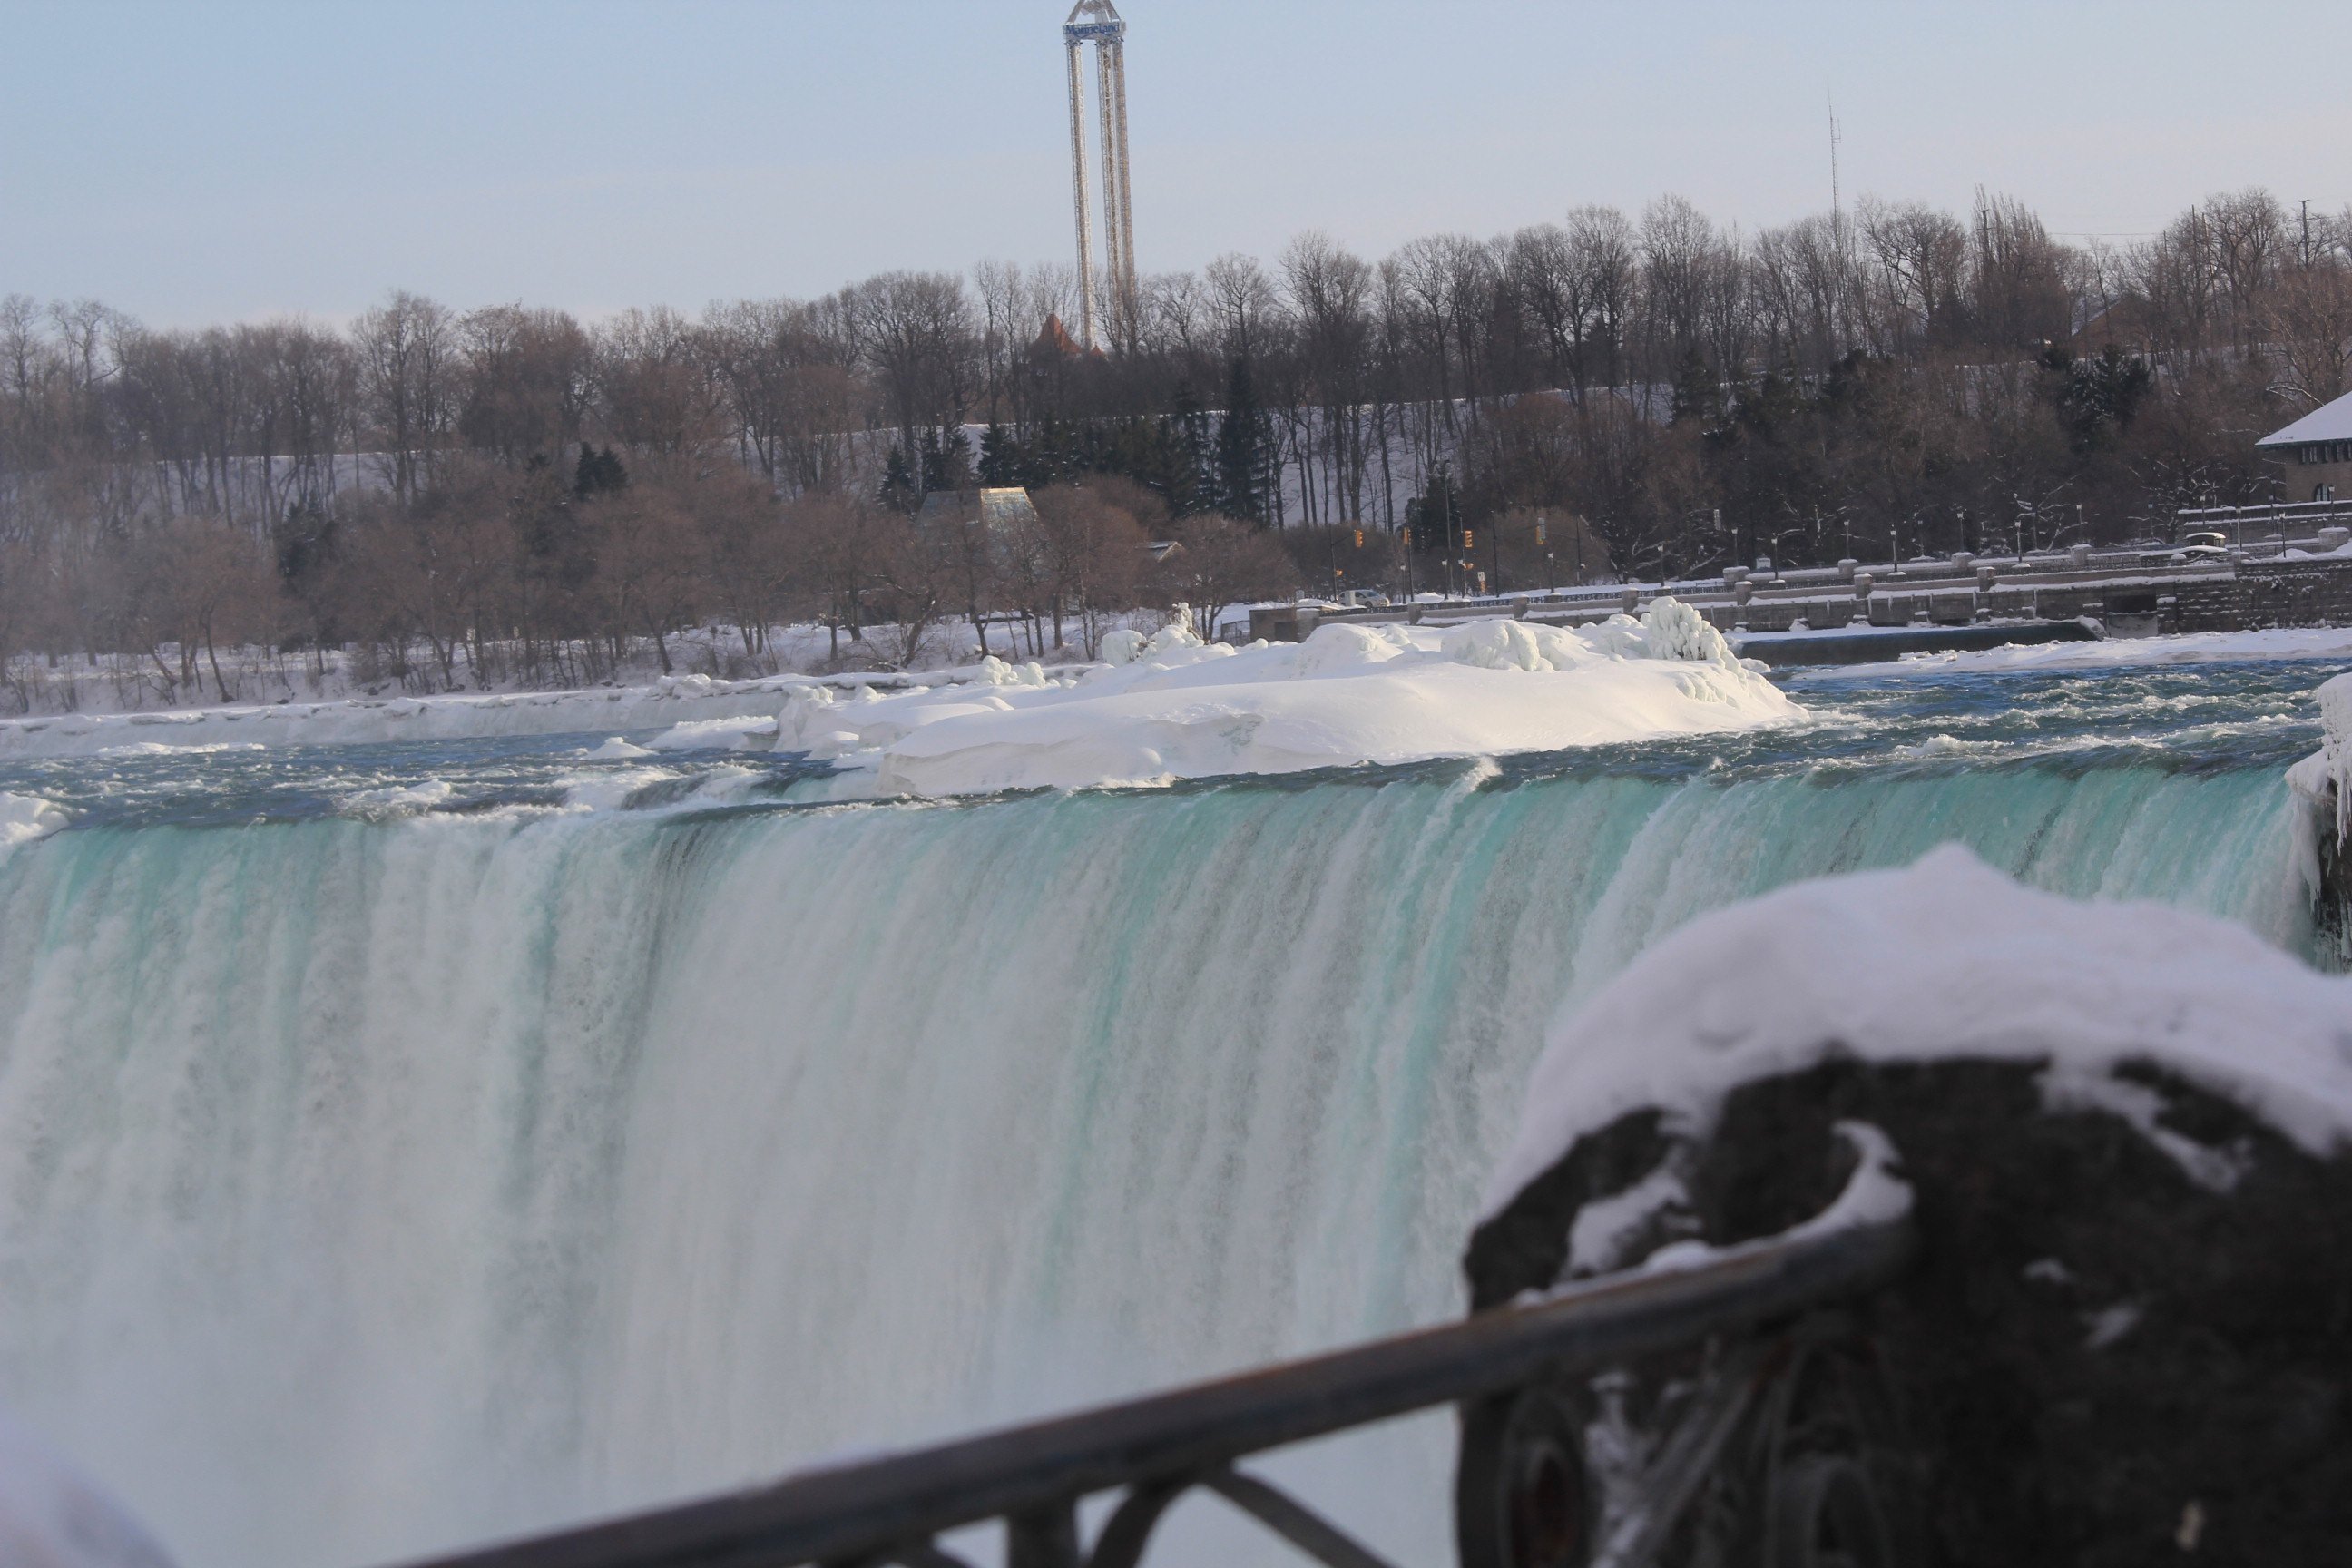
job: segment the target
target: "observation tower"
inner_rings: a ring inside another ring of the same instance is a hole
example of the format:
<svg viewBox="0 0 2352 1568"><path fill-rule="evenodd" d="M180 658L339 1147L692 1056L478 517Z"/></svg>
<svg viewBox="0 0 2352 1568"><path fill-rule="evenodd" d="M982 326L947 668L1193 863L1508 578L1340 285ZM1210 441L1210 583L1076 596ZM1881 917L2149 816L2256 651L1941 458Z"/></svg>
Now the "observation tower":
<svg viewBox="0 0 2352 1568"><path fill-rule="evenodd" d="M1107 311L1121 312L1133 300L1136 286L1129 171L1123 51L1126 25L1109 0L1077 0L1062 28L1066 56L1080 304L1080 346L1091 352L1107 334ZM1105 254L1102 273L1096 272L1088 197L1081 50L1087 42L1095 46L1102 172L1101 181Z"/></svg>

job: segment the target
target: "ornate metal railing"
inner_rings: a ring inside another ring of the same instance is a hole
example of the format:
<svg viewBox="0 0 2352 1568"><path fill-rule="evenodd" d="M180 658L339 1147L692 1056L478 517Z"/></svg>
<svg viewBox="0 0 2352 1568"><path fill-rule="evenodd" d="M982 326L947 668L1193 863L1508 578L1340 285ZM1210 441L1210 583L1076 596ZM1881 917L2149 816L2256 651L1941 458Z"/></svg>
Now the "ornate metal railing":
<svg viewBox="0 0 2352 1568"><path fill-rule="evenodd" d="M1717 1527L1784 1543L1737 1560L1881 1563L1891 1555L1874 1471L1872 1397L1853 1386L1852 1324L1825 1306L1887 1281L1912 1245L1908 1209L1850 1224L1817 1222L1675 1268L1605 1276L1452 1323L1135 1400L861 1462L804 1472L770 1485L443 1558L418 1568L781 1568L798 1563L959 1568L937 1537L965 1526L1003 1521L1007 1568L1133 1568L1169 1505L1193 1488L1214 1494L1331 1568L1378 1568L1381 1558L1310 1509L1235 1464L1269 1449L1441 1405L1460 1405L1465 1421L1456 1523L1465 1564L1630 1563L1655 1560L1669 1543ZM1124 1493L1090 1543L1078 1524L1082 1499Z"/></svg>

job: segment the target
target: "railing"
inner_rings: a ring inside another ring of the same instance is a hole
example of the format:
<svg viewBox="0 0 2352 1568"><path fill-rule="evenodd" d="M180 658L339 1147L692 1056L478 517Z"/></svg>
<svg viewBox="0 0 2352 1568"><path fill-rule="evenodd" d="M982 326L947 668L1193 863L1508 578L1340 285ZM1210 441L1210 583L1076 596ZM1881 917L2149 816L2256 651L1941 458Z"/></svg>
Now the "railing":
<svg viewBox="0 0 2352 1568"><path fill-rule="evenodd" d="M942 1532L1001 1520L1008 1568L1133 1568L1170 1504L1195 1487L1219 1497L1331 1568L1381 1568L1378 1555L1296 1500L1234 1465L1269 1449L1445 1404L1464 1405L1466 1435L1457 1505L1503 1521L1464 1528L1464 1552L1523 1563L1570 1560L1553 1549L1573 1537L1576 1562L1643 1562L1722 1459L1730 1432L1772 1403L1771 1391L1806 1354L1801 1329L1723 1345L1727 1332L1780 1321L1885 1283L1903 1264L1912 1242L1907 1201L1898 1214L1840 1222L1838 1209L1781 1236L1727 1249L1686 1268L1605 1276L1452 1323L1105 1407L794 1477L764 1487L438 1559L428 1568L778 1568L803 1563L954 1568L961 1562L936 1543ZM1645 1494L1642 1508L1606 1518L1580 1501L1610 1479L1516 1432L1528 1394L1607 1383L1612 1369L1702 1346L1703 1373L1678 1378L1664 1404L1683 1414L1630 1481ZM1081 1500L1117 1489L1125 1493L1090 1544L1081 1538ZM1798 1478L1829 1509L1843 1495L1823 1489L1828 1459Z"/></svg>

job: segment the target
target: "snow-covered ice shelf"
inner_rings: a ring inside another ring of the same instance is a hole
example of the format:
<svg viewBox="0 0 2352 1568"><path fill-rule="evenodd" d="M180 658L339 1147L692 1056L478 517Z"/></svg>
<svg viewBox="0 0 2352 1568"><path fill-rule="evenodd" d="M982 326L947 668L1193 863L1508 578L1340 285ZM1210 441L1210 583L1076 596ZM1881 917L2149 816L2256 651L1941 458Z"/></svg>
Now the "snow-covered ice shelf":
<svg viewBox="0 0 2352 1568"><path fill-rule="evenodd" d="M1149 638L1116 633L1106 647L1108 663L1073 680L1053 680L1034 666L994 669L995 684L893 695L796 691L782 712L776 746L871 771L875 794L942 795L1028 788L1163 783L1181 778L1293 773L1324 767L1525 752L1792 722L1805 713L1684 604L1663 598L1638 622L1624 616L1579 632L1495 618L1442 629L1394 625L1323 626L1300 644L1207 645L1180 626Z"/></svg>

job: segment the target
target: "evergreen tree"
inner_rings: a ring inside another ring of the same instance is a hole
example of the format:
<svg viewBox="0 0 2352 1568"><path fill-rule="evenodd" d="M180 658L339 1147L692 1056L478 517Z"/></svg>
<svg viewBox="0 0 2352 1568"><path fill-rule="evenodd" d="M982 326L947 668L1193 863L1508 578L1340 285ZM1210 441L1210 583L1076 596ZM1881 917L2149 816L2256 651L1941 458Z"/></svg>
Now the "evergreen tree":
<svg viewBox="0 0 2352 1568"><path fill-rule="evenodd" d="M922 493L961 490L971 487L971 470L970 441L960 426L950 428L943 439L939 431L927 429L921 439Z"/></svg>
<svg viewBox="0 0 2352 1568"><path fill-rule="evenodd" d="M1442 464L1429 476L1424 495L1409 499L1406 505L1406 526L1410 547L1419 553L1451 552L1454 528L1460 522L1462 500L1449 469Z"/></svg>
<svg viewBox="0 0 2352 1568"><path fill-rule="evenodd" d="M985 429L981 441L978 468L982 483L992 487L1022 485L1027 482L1024 476L1025 458L1018 438L999 423L992 422Z"/></svg>
<svg viewBox="0 0 2352 1568"><path fill-rule="evenodd" d="M1180 516L1213 509L1217 503L1215 477L1212 466L1212 438L1207 416L1189 379L1180 379L1171 395L1169 422L1172 426L1183 471L1181 482L1171 488L1170 502Z"/></svg>
<svg viewBox="0 0 2352 1568"><path fill-rule="evenodd" d="M921 495L916 486L915 476L902 447L894 443L889 449L886 462L886 473L877 491L877 502L884 507L911 515L920 507Z"/></svg>
<svg viewBox="0 0 2352 1568"><path fill-rule="evenodd" d="M576 463L573 489L576 497L584 500L599 494L615 493L625 488L629 477L615 449L609 446L600 451L583 441Z"/></svg>
<svg viewBox="0 0 2352 1568"><path fill-rule="evenodd" d="M2102 447L2130 425L2142 402L2155 386L2147 362L2109 343L2095 357L2077 359L2063 347L2053 347L2042 357L2044 366L2063 375L2056 395L2057 410L2077 454L2087 454Z"/></svg>
<svg viewBox="0 0 2352 1568"><path fill-rule="evenodd" d="M1217 498L1221 510L1232 517L1265 523L1268 517L1267 455L1271 440L1268 421L1257 399L1246 356L1234 360L1229 377L1226 404L1216 435Z"/></svg>
<svg viewBox="0 0 2352 1568"><path fill-rule="evenodd" d="M291 591L299 594L308 588L336 554L336 526L331 517L313 499L290 503L284 520L272 530L272 541L278 571Z"/></svg>
<svg viewBox="0 0 2352 1568"><path fill-rule="evenodd" d="M1686 351L1672 383L1671 422L1677 425L1695 418L1706 426L1713 426L1722 416L1722 401L1719 379L1697 345L1693 343Z"/></svg>

